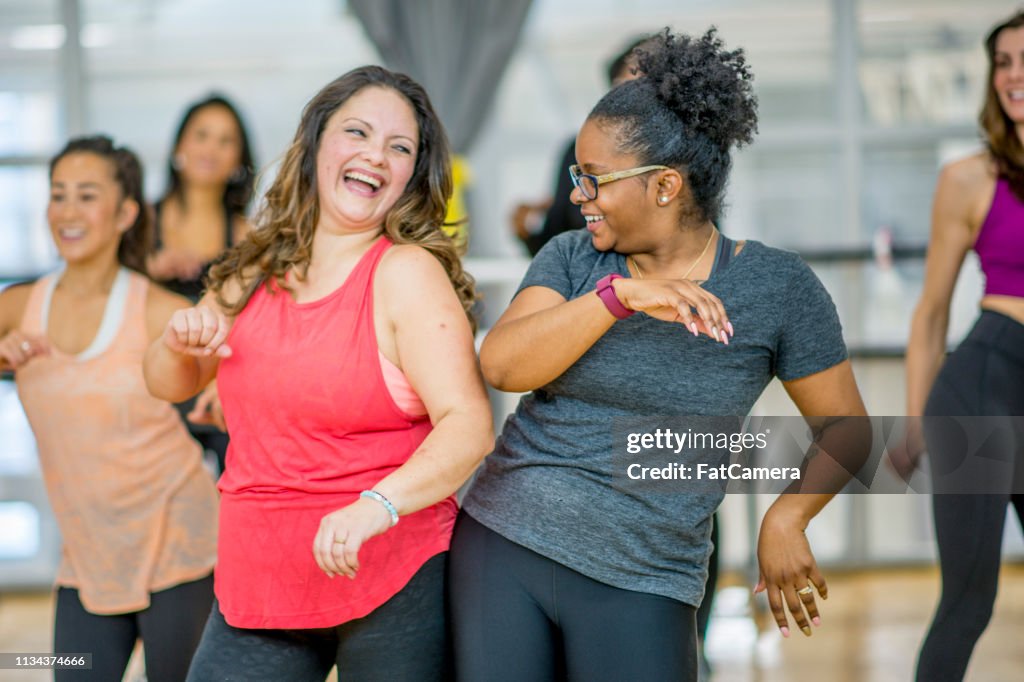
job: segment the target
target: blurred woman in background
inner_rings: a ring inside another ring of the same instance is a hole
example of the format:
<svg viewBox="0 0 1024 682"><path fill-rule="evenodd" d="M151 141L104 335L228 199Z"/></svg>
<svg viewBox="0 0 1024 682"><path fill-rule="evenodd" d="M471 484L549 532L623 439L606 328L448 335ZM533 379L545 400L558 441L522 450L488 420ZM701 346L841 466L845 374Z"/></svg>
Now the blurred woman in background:
<svg viewBox="0 0 1024 682"><path fill-rule="evenodd" d="M1017 13L991 30L985 42L989 65L987 92L980 118L986 150L943 167L935 194L923 292L913 318L907 353L907 416L919 417L1024 415L1024 12ZM923 682L963 679L974 646L990 620L996 595L1007 504L1011 503L1024 522L1024 493L1009 491L1004 494L971 495L933 494L933 511L942 577L942 596L919 658L916 678ZM987 279L979 318L965 340L947 360L945 354L951 297L966 254L974 248ZM944 469L943 461L959 461L965 453L948 451L948 439L930 438L919 421L911 421L906 448L894 453L894 462L903 476L908 478L928 443L933 475ZM1020 481L1024 451L1010 454Z"/></svg>
<svg viewBox="0 0 1024 682"><path fill-rule="evenodd" d="M172 290L198 302L204 290L203 279L212 261L245 236L250 227L245 214L253 192L254 166L247 133L237 109L225 97L213 95L191 105L184 115L176 133L168 167L168 188L155 206L154 251L149 260L149 268L153 277Z"/></svg>
<svg viewBox="0 0 1024 682"><path fill-rule="evenodd" d="M29 285L11 287L0 294L0 366L14 370L19 396L36 438L42 471L64 544L57 579L54 652L92 654L92 671L55 670L56 680L120 680L138 637L144 642L147 680L183 681L213 598L217 494L201 462L200 447L189 435L171 405L148 394L141 371L147 345L159 337L174 311L188 307L189 301L150 283L144 269L152 229L142 196L142 169L134 154L103 136L73 139L51 162L48 225L66 269Z"/></svg>
<svg viewBox="0 0 1024 682"><path fill-rule="evenodd" d="M169 289L197 302L205 289L205 280L210 264L247 234L250 228L246 215L254 184L254 165L246 129L235 106L223 96L212 95L189 106L177 129L168 166L168 186L162 198L155 203L154 250L148 261L150 274ZM228 440L214 382L196 401L187 401L179 407L188 420L191 433L205 449L217 455L218 471L223 471Z"/></svg>

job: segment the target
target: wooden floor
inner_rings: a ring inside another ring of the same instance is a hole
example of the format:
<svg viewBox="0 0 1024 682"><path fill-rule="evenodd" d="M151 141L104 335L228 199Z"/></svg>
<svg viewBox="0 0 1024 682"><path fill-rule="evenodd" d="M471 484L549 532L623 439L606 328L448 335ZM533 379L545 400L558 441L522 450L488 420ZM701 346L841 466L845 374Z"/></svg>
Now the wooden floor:
<svg viewBox="0 0 1024 682"><path fill-rule="evenodd" d="M939 588L938 576L934 568L827 574L831 598L822 605L822 625L810 639L798 633L784 640L764 613L750 607L746 587L724 587L718 594L708 642L708 654L714 669L713 682L905 682L912 679L916 653L937 600ZM1024 566L1008 566L1003 569L994 619L976 649L966 680L978 682L1016 682L1024 678ZM51 595L35 594L4 594L0 599L0 652L44 652L50 650ZM29 682L53 679L47 671L0 671L0 682ZM138 665L132 666L125 680L142 680Z"/></svg>

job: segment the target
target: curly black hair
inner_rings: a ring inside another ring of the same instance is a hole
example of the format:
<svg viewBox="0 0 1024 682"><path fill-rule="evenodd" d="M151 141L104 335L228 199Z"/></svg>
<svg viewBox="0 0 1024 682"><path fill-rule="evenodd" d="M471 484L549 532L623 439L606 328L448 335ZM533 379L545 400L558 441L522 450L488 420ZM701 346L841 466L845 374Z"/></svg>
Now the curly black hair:
<svg viewBox="0 0 1024 682"><path fill-rule="evenodd" d="M611 90L595 106L588 118L615 132L619 152L636 155L639 165L665 165L679 170L688 181L698 218L703 221L718 222L731 165L730 149L751 143L757 130L757 99L753 92L751 73L742 49L727 51L713 26L700 38L672 34L668 28L637 49L640 77Z"/></svg>

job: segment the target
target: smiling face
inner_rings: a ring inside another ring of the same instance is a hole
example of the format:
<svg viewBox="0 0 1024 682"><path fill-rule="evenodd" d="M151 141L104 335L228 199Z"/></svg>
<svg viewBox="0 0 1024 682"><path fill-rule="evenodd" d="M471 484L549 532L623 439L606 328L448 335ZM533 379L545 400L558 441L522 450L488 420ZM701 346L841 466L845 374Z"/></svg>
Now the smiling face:
<svg viewBox="0 0 1024 682"><path fill-rule="evenodd" d="M212 104L198 109L187 122L175 151L175 160L183 181L204 185L226 185L232 175L242 163L242 135L235 117L227 108L218 104Z"/></svg>
<svg viewBox="0 0 1024 682"><path fill-rule="evenodd" d="M571 201L580 206L595 248L600 251L615 250L625 254L645 250L651 235L635 226L647 225L647 212L653 203L654 182L657 172L645 176L627 178L600 185L596 200L588 200L578 188L574 188L570 196ZM622 153L617 150L614 129L588 120L582 127L577 137L576 157L584 173L599 175L636 167L641 164L635 155Z"/></svg>
<svg viewBox="0 0 1024 682"><path fill-rule="evenodd" d="M132 199L125 199L122 189L115 178L115 169L112 162L96 154L87 152L74 152L63 157L56 164L51 175L51 191L47 211L47 217L53 239L62 258L70 265L106 259L115 260L121 237L131 226L139 208Z"/></svg>
<svg viewBox="0 0 1024 682"><path fill-rule="evenodd" d="M1024 27L1008 28L1001 31L997 37L993 62L993 79L992 84L1001 105L1007 116L1018 126L1024 125Z"/></svg>
<svg viewBox="0 0 1024 682"><path fill-rule="evenodd" d="M321 137L316 160L317 184L321 226L339 232L356 232L379 228L392 208L404 192L415 168L419 138L419 129L413 108L405 98L391 89L372 86L363 89L348 99L328 120Z"/></svg>

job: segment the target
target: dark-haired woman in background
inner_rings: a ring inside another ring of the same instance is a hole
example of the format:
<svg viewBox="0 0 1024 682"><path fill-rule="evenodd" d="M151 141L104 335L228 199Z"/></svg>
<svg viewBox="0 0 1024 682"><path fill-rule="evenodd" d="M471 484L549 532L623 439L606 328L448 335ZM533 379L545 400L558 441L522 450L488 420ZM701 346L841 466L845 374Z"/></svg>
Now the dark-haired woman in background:
<svg viewBox="0 0 1024 682"><path fill-rule="evenodd" d="M254 163L245 126L235 106L223 96L212 95L189 106L177 129L168 166L168 186L162 198L155 204L154 251L148 262L150 274L169 289L197 302L204 291L206 274L211 263L226 250L243 238L250 228L245 213L253 193ZM188 418L193 436L208 450L217 455L219 471L223 471L228 439L214 382L203 395L180 406L183 415Z"/></svg>
<svg viewBox="0 0 1024 682"><path fill-rule="evenodd" d="M142 198L142 168L133 153L100 136L72 140L51 162L48 225L66 268L31 285L11 287L0 294L0 367L14 369L18 392L37 441L41 467L63 541L62 560L57 577L54 652L92 654L92 670L55 670L56 680L120 680L138 637L144 642L147 680L177 682L184 679L213 598L217 495L202 463L199 445L191 439L171 405L148 394L141 371L147 345L160 336L174 311L188 307L189 301L150 283L144 273L152 227Z"/></svg>
<svg viewBox="0 0 1024 682"><path fill-rule="evenodd" d="M512 303L485 340L480 355L485 378L498 389L530 393L520 401L464 501L452 548L452 602L458 678L467 681L556 680L697 679L695 611L704 589L711 516L721 500L719 495L629 494L616 486L611 425L613 419L657 415L745 415L775 375L804 415L864 415L833 304L820 282L797 256L751 241L736 243L716 231L734 145L750 142L756 129L756 104L742 51L726 51L713 30L697 39L665 33L639 55L641 77L613 88L594 108L577 136L573 198L586 218L588 230L558 235L536 256ZM759 542L760 582L784 636L789 634L784 602L805 634L820 622L813 590L827 591L802 531L831 495L781 495L763 518Z"/></svg>
<svg viewBox="0 0 1024 682"><path fill-rule="evenodd" d="M155 205L154 252L149 261L151 275L172 290L197 302L204 291L203 279L210 263L246 235L250 227L245 213L253 192L254 166L247 133L240 116L233 104L222 96L214 95L192 104L186 112L176 132L168 168L168 186L163 196Z"/></svg>
<svg viewBox="0 0 1024 682"><path fill-rule="evenodd" d="M940 175L934 201L924 287L913 320L907 354L907 415L928 417L1024 415L1024 12L1019 12L990 31L985 43L990 71L980 121L987 150L944 167ZM924 682L962 680L975 644L989 622L996 596L1007 504L1012 503L1020 519L1024 522L1024 495L1014 492L984 495L934 494L932 503L942 577L942 596L918 660L917 679ZM966 254L973 246L987 279L979 318L965 340L944 363L950 304L954 287ZM896 465L904 476L909 476L924 449L926 433L915 427ZM963 452L947 452L941 439L927 441L934 471L949 469L941 464L950 457L959 462ZM994 460L1012 456L1019 482L1024 450L993 453Z"/></svg>

